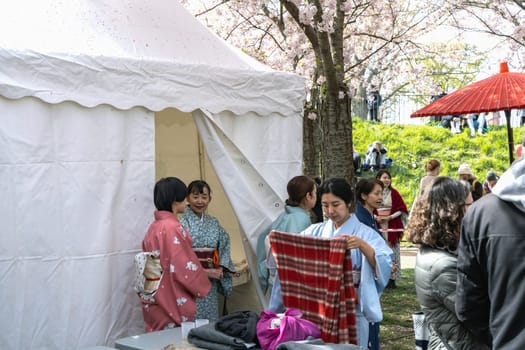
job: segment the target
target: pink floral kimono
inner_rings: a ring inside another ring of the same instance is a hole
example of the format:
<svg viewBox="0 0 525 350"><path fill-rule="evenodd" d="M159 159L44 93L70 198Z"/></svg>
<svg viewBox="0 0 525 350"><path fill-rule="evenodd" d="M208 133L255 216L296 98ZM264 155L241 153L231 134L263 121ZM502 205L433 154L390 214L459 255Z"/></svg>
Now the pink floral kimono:
<svg viewBox="0 0 525 350"><path fill-rule="evenodd" d="M198 259L192 249L192 240L189 232L185 229L172 212L166 211L155 211L155 220L150 226L143 241L142 246L144 252L159 252L162 271L157 291L150 295L139 293L141 299L144 319L147 332L155 331L178 326L182 322L194 319L196 308L196 298L202 298L206 296L211 286L209 280Z"/></svg>

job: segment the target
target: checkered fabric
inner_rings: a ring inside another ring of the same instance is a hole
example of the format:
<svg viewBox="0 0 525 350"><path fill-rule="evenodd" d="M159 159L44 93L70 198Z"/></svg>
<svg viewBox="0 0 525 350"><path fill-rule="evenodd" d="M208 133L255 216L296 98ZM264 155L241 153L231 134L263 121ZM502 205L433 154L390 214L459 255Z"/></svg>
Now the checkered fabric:
<svg viewBox="0 0 525 350"><path fill-rule="evenodd" d="M280 280L284 305L288 308L294 308L303 312L303 317L315 323L321 329L321 337L325 342L334 343L350 343L357 344L357 336L355 307L357 300L357 296L352 277L352 263L350 250L346 248L346 239L337 237L328 239L275 231L271 231L270 236L270 241Z"/></svg>

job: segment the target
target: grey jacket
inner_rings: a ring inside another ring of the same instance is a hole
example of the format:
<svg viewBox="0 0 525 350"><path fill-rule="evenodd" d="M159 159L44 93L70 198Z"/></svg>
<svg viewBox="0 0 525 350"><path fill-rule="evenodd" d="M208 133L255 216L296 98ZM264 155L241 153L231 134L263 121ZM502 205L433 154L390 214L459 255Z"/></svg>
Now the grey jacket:
<svg viewBox="0 0 525 350"><path fill-rule="evenodd" d="M444 250L421 246L416 259L415 278L417 297L429 326L430 336L428 350L453 349L489 349L475 342L471 333L457 318L455 312L455 302L457 271L457 256Z"/></svg>

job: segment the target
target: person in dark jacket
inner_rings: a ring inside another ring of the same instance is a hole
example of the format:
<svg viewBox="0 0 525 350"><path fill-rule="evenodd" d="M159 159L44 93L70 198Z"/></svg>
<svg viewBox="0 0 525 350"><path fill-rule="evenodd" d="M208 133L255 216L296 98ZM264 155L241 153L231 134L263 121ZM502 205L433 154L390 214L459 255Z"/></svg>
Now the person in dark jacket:
<svg viewBox="0 0 525 350"><path fill-rule="evenodd" d="M416 260L414 276L418 301L425 316L429 329L429 350L454 349L488 349L476 341L472 333L457 319L455 311L455 301L457 272L456 265L457 261L456 250L459 241L461 222L468 207L473 201L469 188L465 183L448 177L437 177L425 192L414 212L410 218L406 229L408 233L407 239L412 242L421 245Z"/></svg>
<svg viewBox="0 0 525 350"><path fill-rule="evenodd" d="M470 208L463 223L458 253L458 273L456 307L457 316L475 335L491 348L500 350L511 349L525 349L525 282L525 261L522 257L525 253L525 158L515 162L500 178L490 194L486 195Z"/></svg>
<svg viewBox="0 0 525 350"><path fill-rule="evenodd" d="M372 121L379 121L378 114L379 106L380 106L382 102L382 98L377 87L378 86L372 85L369 93L367 97L367 106L369 113L369 120Z"/></svg>

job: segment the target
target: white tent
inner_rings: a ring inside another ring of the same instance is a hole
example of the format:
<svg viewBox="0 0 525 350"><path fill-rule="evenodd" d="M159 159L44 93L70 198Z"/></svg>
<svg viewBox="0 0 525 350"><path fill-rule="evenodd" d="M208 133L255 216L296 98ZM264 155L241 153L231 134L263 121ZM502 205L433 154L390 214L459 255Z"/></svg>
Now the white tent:
<svg viewBox="0 0 525 350"><path fill-rule="evenodd" d="M281 211L287 179L301 173L303 80L297 76L271 70L229 46L205 28L175 0L142 1L138 0L19 0L2 3L0 10L0 206L0 298L3 302L0 338L1 349L72 349L94 345L113 345L115 339L143 332L142 316L138 300L132 289L132 259L152 218L152 189L157 177L178 173L163 174L167 169L181 171L193 165L184 143L172 149L169 158L159 154L159 138L170 118L170 130L182 129L176 116L190 113L214 172L236 216L247 245L254 249L256 236ZM165 162L174 155L180 159L175 167ZM159 111L169 116L159 120Z"/></svg>

